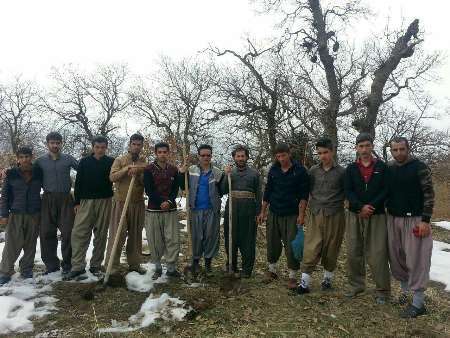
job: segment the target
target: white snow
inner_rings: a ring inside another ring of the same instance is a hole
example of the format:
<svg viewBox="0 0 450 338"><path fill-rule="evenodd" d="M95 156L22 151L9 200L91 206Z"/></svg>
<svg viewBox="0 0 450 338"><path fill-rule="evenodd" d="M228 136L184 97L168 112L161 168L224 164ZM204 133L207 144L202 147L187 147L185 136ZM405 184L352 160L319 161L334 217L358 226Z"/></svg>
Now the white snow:
<svg viewBox="0 0 450 338"><path fill-rule="evenodd" d="M450 250L450 244L438 241L433 241L433 249L431 263L430 275L430 279L442 283L446 285L445 290L450 291L450 251L442 251L445 250Z"/></svg>
<svg viewBox="0 0 450 338"><path fill-rule="evenodd" d="M434 225L445 229L448 230L450 230L450 222L448 221L440 221L436 222L433 222Z"/></svg>
<svg viewBox="0 0 450 338"><path fill-rule="evenodd" d="M168 280L165 274L165 269L163 269L163 275L156 280L152 280L152 276L155 270L155 265L150 263L141 265L147 270L145 275L141 275L136 272L132 272L128 273L125 277L128 289L133 291L142 292L148 292L153 289L154 284L159 283L166 283Z"/></svg>

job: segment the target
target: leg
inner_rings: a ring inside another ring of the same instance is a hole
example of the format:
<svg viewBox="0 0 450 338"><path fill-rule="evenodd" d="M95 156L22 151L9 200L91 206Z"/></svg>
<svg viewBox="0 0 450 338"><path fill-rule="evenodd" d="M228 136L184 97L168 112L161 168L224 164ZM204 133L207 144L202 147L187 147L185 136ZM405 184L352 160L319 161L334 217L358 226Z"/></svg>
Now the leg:
<svg viewBox="0 0 450 338"><path fill-rule="evenodd" d="M204 231L205 235L204 248L205 250L204 255L205 259L210 259L214 258L217 254L219 248L220 234L220 214L212 209L208 209L205 213L204 222Z"/></svg>
<svg viewBox="0 0 450 338"><path fill-rule="evenodd" d="M74 226L71 235L72 256L71 261L73 271L81 271L85 269L86 265L86 253L88 249L91 237L93 224L95 223L96 216L94 208L95 200L81 200L79 209L75 217Z"/></svg>
<svg viewBox="0 0 450 338"><path fill-rule="evenodd" d="M112 203L111 220L110 224L108 241L107 245L106 266L108 265L109 259L111 259L113 246L116 236L120 236L118 242L117 248L113 258L112 269L111 273L115 273L119 271L120 265L120 259L123 247L125 243L127 231L127 220L126 218L121 231L119 235L118 231L118 227L120 220L121 215L123 208L124 202L118 201L113 199Z"/></svg>
<svg viewBox="0 0 450 338"><path fill-rule="evenodd" d="M15 262L19 256L21 251L24 244L24 239L23 224L25 215L19 214L10 214L8 223L6 229L5 246L3 250L2 259L0 266L0 270L1 274L5 276L9 276L13 275L15 271L14 266Z"/></svg>
<svg viewBox="0 0 450 338"><path fill-rule="evenodd" d="M238 208L238 216L237 214L239 220L237 242L241 252L242 260L242 269L245 275L250 276L253 270L255 259L256 237L257 226L256 223L256 209L254 201L250 201Z"/></svg>
<svg viewBox="0 0 450 338"><path fill-rule="evenodd" d="M302 267L302 271L304 274L311 275L320 259L322 252L323 241L321 229L324 221L324 217L323 212L316 214L310 212L308 216L308 223L305 234L303 257ZM308 282L305 277L305 283L308 287Z"/></svg>
<svg viewBox="0 0 450 338"><path fill-rule="evenodd" d="M36 250L36 246L37 240L39 234L39 230L40 214L35 214L33 215L24 215L24 238L23 249L24 253L19 263L21 274L25 276L27 275L31 275L33 269Z"/></svg>
<svg viewBox="0 0 450 338"><path fill-rule="evenodd" d="M39 232L41 251L41 257L46 267L47 271L52 272L60 269L60 262L57 256L57 248L58 242L57 235L57 231L58 207L55 201L58 198L51 193L44 193L42 200L41 212L40 233Z"/></svg>
<svg viewBox="0 0 450 338"><path fill-rule="evenodd" d="M73 199L70 193L63 195L62 200L60 216L59 226L61 234L61 251L63 260L62 261L62 265L63 271L67 271L71 269L71 258L72 254L71 239L71 235L75 217Z"/></svg>
<svg viewBox="0 0 450 338"><path fill-rule="evenodd" d="M163 226L165 242L165 251L164 255L168 266L169 271L171 270L175 270L179 255L180 249L180 232L178 224L177 215L177 211L172 212L164 213L162 221L163 222Z"/></svg>
<svg viewBox="0 0 450 338"><path fill-rule="evenodd" d="M90 268L96 269L100 269L101 266L104 259L104 255L107 239L108 229L110 222L111 212L111 208L112 202L110 197L106 199L101 199L95 200L95 209L97 217L96 221L94 223L93 233L94 235L93 246L93 250L92 257L90 261Z"/></svg>
<svg viewBox="0 0 450 338"><path fill-rule="evenodd" d="M237 231L238 227L239 217L236 217L238 208L239 208L237 203L233 203L233 208L234 212L233 219L233 229L232 238L233 244L232 251L233 255L232 270L233 272L237 272L237 255L238 251L237 238ZM224 219L224 234L225 250L227 257L227 267L230 263L229 256L229 208L227 203L225 210Z"/></svg>
<svg viewBox="0 0 450 338"><path fill-rule="evenodd" d="M163 225L161 221L161 214L157 212L146 212L145 223L146 232L148 237L148 243L150 251L151 257L151 261L157 266L157 270L161 270L161 259L164 253L164 242Z"/></svg>
<svg viewBox="0 0 450 338"><path fill-rule="evenodd" d="M192 250L193 260L197 261L202 257L204 250L203 245L204 239L203 226L204 210L191 210L191 222Z"/></svg>
<svg viewBox="0 0 450 338"><path fill-rule="evenodd" d="M332 273L336 269L337 261L339 254L345 231L345 211L340 211L330 216L324 216L323 229L323 234L324 240L322 252L322 264L326 272Z"/></svg>
<svg viewBox="0 0 450 338"><path fill-rule="evenodd" d="M287 263L289 269L295 271L299 270L300 266L300 262L295 258L293 253L291 243L295 238L297 234L297 227L296 223L297 217L295 214L290 216L286 216L281 219L280 223L281 237L285 251L286 259L287 257Z"/></svg>
<svg viewBox="0 0 450 338"><path fill-rule="evenodd" d="M267 259L269 264L275 264L279 259L281 255L282 249L281 235L280 234L278 224L278 216L269 211L266 226L267 255Z"/></svg>
<svg viewBox="0 0 450 338"><path fill-rule="evenodd" d="M364 225L363 221L359 216L349 210L347 213L347 222L346 236L347 248L347 258L348 280L350 288L349 292L352 293L352 291L357 292L363 291L365 288L365 263L364 250L363 229Z"/></svg>
<svg viewBox="0 0 450 338"><path fill-rule="evenodd" d="M140 270L140 265L142 261L142 231L144 223L145 215L145 207L144 200L140 202L134 203L129 205L129 209L127 215L129 217L128 226L128 236L126 248L128 265L131 270Z"/></svg>
<svg viewBox="0 0 450 338"><path fill-rule="evenodd" d="M387 217L388 243L389 259L390 266L392 273L393 277L401 282L408 282L409 276L408 269L406 265L406 257L403 245L402 243L404 242L402 230L404 226L404 218L400 217L396 217L389 215Z"/></svg>

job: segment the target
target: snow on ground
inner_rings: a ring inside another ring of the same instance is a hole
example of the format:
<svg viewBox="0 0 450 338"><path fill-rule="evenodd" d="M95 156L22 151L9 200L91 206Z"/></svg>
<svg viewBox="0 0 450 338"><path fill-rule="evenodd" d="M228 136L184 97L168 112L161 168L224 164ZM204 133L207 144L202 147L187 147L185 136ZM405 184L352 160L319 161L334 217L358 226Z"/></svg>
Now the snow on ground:
<svg viewBox="0 0 450 338"><path fill-rule="evenodd" d="M437 222L433 222L434 225L445 229L448 230L450 230L450 222L448 221L441 221Z"/></svg>
<svg viewBox="0 0 450 338"><path fill-rule="evenodd" d="M450 244L438 241L433 241L433 250L431 262L430 279L444 284L446 285L445 290L450 291ZM443 251L448 249L449 251Z"/></svg>
<svg viewBox="0 0 450 338"><path fill-rule="evenodd" d="M111 320L111 327L98 329L100 333L122 332L121 333L137 330L148 326L154 323L156 319L169 320L182 320L190 309L186 306L185 302L177 298L170 297L167 293L164 293L156 298L152 293L143 303L139 312L129 317L128 322L119 322L115 320ZM165 274L166 270L163 266L163 275L155 281L151 278L155 270L155 265L150 263L142 265L147 271L145 275L140 275L136 272L131 272L126 275L127 286L129 290L140 292L147 292L151 291L156 283L166 283L168 280Z"/></svg>

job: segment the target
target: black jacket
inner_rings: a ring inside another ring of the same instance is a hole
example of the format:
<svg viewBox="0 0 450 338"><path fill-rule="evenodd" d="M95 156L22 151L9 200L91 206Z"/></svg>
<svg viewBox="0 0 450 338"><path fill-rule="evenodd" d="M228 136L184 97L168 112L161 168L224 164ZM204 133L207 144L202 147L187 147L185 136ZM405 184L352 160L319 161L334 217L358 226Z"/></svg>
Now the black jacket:
<svg viewBox="0 0 450 338"><path fill-rule="evenodd" d="M268 173L267 182L264 193L263 200L269 203L269 208L271 212L280 216L298 215L298 206L301 200L307 201L309 196L309 177L306 170L302 165L293 160L293 164L289 170L284 174L279 163L273 164Z"/></svg>
<svg viewBox="0 0 450 338"><path fill-rule="evenodd" d="M113 197L112 183L109 178L110 173L114 158L105 155L98 160L92 155L90 155L81 159L78 166L74 189L75 205L80 204L80 199L98 199Z"/></svg>
<svg viewBox="0 0 450 338"><path fill-rule="evenodd" d="M387 176L387 166L382 160L376 160L374 167L374 171L369 182L365 183L364 179L361 174L357 163L355 162L348 165L345 176L345 193L346 197L349 202L349 210L355 213L359 213L362 207L367 204L372 205L375 209L374 214L380 214L385 213L385 201L388 193Z"/></svg>
<svg viewBox="0 0 450 338"><path fill-rule="evenodd" d="M40 195L43 182L43 177L42 170L37 166L33 166L31 181L27 183L22 175L20 168L13 168L8 170L3 185L0 201L0 218L8 218L9 213L32 214L39 212L41 208L41 199Z"/></svg>

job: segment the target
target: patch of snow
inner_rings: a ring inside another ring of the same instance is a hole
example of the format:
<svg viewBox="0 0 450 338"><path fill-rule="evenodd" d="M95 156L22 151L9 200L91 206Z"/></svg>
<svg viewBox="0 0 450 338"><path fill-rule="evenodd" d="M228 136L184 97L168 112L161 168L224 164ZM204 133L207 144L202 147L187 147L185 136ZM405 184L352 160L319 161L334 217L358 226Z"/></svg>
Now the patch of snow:
<svg viewBox="0 0 450 338"><path fill-rule="evenodd" d="M125 277L128 289L133 291L142 292L148 292L153 289L154 284L161 283L166 283L168 279L165 274L165 269L163 269L163 275L156 280L151 279L154 273L155 269L155 264L147 263L142 266L147 270L145 275L141 275L136 272L132 272L128 273Z"/></svg>
<svg viewBox="0 0 450 338"><path fill-rule="evenodd" d="M450 250L450 244L438 241L433 241L433 249L431 261L430 278L435 281L442 283L446 285L445 290L450 292L450 252L445 250Z"/></svg>
<svg viewBox="0 0 450 338"><path fill-rule="evenodd" d="M442 228L448 230L450 230L450 222L448 221L441 221L437 222L433 222L434 225Z"/></svg>

